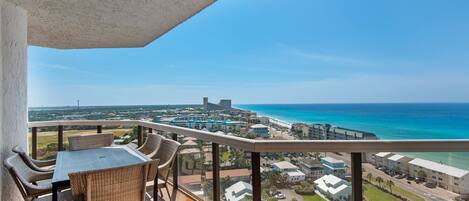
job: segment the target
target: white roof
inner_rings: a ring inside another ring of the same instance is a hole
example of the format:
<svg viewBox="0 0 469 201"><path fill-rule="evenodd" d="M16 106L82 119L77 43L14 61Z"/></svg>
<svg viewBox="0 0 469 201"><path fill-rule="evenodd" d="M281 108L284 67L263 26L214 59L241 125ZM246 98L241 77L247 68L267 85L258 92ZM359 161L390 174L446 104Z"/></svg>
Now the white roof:
<svg viewBox="0 0 469 201"><path fill-rule="evenodd" d="M389 160L394 161L398 161L404 158L409 158L405 156L397 154L396 154L388 158Z"/></svg>
<svg viewBox="0 0 469 201"><path fill-rule="evenodd" d="M349 188L349 186L346 181L339 178L331 174L327 175L325 175L322 177L314 181L314 184L315 182L317 188L319 188L323 191L328 192L332 194L335 194L348 188Z"/></svg>
<svg viewBox="0 0 469 201"><path fill-rule="evenodd" d="M256 124L249 127L254 128L267 128L269 127L262 124Z"/></svg>
<svg viewBox="0 0 469 201"><path fill-rule="evenodd" d="M294 165L287 161L282 161L280 162L275 163L272 165L274 165L280 169L298 169L298 167Z"/></svg>
<svg viewBox="0 0 469 201"><path fill-rule="evenodd" d="M443 164L438 163L431 161L418 158L417 158L413 160L408 163L414 165L423 167L427 169L439 172L455 177L459 178L469 174L469 171L450 166Z"/></svg>
<svg viewBox="0 0 469 201"><path fill-rule="evenodd" d="M380 152L376 154L376 156L383 157L387 156L388 155L392 153L389 152Z"/></svg>
<svg viewBox="0 0 469 201"><path fill-rule="evenodd" d="M320 159L323 160L324 160L330 163L344 163L344 161L342 160L337 159L327 156Z"/></svg>
<svg viewBox="0 0 469 201"><path fill-rule="evenodd" d="M241 181L239 181L226 189L225 192L225 197L227 201L238 201L243 199L248 195L252 196L252 185L248 183ZM245 192L237 196L236 195L243 191Z"/></svg>
<svg viewBox="0 0 469 201"><path fill-rule="evenodd" d="M306 175L302 172L298 170L296 171L287 172L287 175L290 176L304 176Z"/></svg>

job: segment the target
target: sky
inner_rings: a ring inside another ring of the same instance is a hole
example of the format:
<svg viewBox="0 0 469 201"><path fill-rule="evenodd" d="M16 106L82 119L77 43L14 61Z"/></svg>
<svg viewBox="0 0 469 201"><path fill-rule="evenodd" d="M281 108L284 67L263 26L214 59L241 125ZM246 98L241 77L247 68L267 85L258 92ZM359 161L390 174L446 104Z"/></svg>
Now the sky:
<svg viewBox="0 0 469 201"><path fill-rule="evenodd" d="M200 103L205 95L214 103L221 98L232 99L234 104L301 103L366 103L423 102L469 102L469 1L463 0L446 1L436 0L402 0L386 1L364 0L294 0L290 1L272 0L220 0L143 48L63 50L30 46L28 50L28 105L33 107L44 106L63 106L74 105L79 98L81 105L138 105L179 104Z"/></svg>

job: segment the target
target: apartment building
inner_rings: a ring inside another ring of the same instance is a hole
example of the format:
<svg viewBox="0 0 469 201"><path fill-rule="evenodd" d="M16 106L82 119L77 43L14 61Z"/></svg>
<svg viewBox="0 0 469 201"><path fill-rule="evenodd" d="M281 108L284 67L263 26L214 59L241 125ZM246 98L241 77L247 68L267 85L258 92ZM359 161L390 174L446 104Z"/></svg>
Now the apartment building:
<svg viewBox="0 0 469 201"><path fill-rule="evenodd" d="M373 160L371 161L375 163L373 164L379 167L381 166L386 167L387 165L387 158L393 156L391 155L395 155L394 154L390 152L380 152L373 155Z"/></svg>
<svg viewBox="0 0 469 201"><path fill-rule="evenodd" d="M266 126L262 124L257 124L250 126L251 132L255 134L256 134L257 137L268 138L269 136L269 131L268 126Z"/></svg>
<svg viewBox="0 0 469 201"><path fill-rule="evenodd" d="M252 196L252 185L248 183L241 181L239 181L226 189L225 192L225 197L226 201L236 201L245 200Z"/></svg>
<svg viewBox="0 0 469 201"><path fill-rule="evenodd" d="M394 174L407 174L409 171L409 162L414 159L412 158L397 154L395 154L385 159L386 163L386 167Z"/></svg>
<svg viewBox="0 0 469 201"><path fill-rule="evenodd" d="M378 139L376 135L372 133L368 132L345 128L333 126L329 124L309 124L299 123L292 125L292 132L305 136L309 136L310 139L325 140L355 140L366 139L364 140Z"/></svg>
<svg viewBox="0 0 469 201"><path fill-rule="evenodd" d="M423 159L417 158L409 161L409 172L410 176L417 177L425 177L427 182L434 182L440 187L459 194L469 194L469 171L438 163Z"/></svg>

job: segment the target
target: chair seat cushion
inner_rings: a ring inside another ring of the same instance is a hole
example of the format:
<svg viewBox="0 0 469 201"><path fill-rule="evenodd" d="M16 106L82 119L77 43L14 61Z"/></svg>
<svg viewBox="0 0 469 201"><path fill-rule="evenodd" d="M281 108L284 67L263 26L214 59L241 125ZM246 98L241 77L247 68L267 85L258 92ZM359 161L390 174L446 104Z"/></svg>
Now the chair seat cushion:
<svg viewBox="0 0 469 201"><path fill-rule="evenodd" d="M48 180L41 180L36 182L36 184L42 188L47 187L45 188L52 189L51 179L46 179Z"/></svg>

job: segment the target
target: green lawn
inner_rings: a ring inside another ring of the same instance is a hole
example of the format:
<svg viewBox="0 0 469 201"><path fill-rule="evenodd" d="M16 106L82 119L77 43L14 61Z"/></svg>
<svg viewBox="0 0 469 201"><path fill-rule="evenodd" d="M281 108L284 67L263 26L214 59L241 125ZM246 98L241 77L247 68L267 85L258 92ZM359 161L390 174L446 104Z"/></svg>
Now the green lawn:
<svg viewBox="0 0 469 201"><path fill-rule="evenodd" d="M394 185L392 188L393 192L394 193L404 197L410 200L411 201L423 201L425 200L421 197L400 187L398 185ZM372 178L372 182L376 185L378 185L376 181L374 175ZM367 180L369 179L367 178L363 178ZM364 175L366 175L365 173Z"/></svg>
<svg viewBox="0 0 469 201"><path fill-rule="evenodd" d="M323 198L318 195L303 195L303 197L304 201L325 201Z"/></svg>
<svg viewBox="0 0 469 201"><path fill-rule="evenodd" d="M365 183L364 185L365 189L364 196L370 201L398 201L398 199L388 193L385 192L368 183Z"/></svg>

